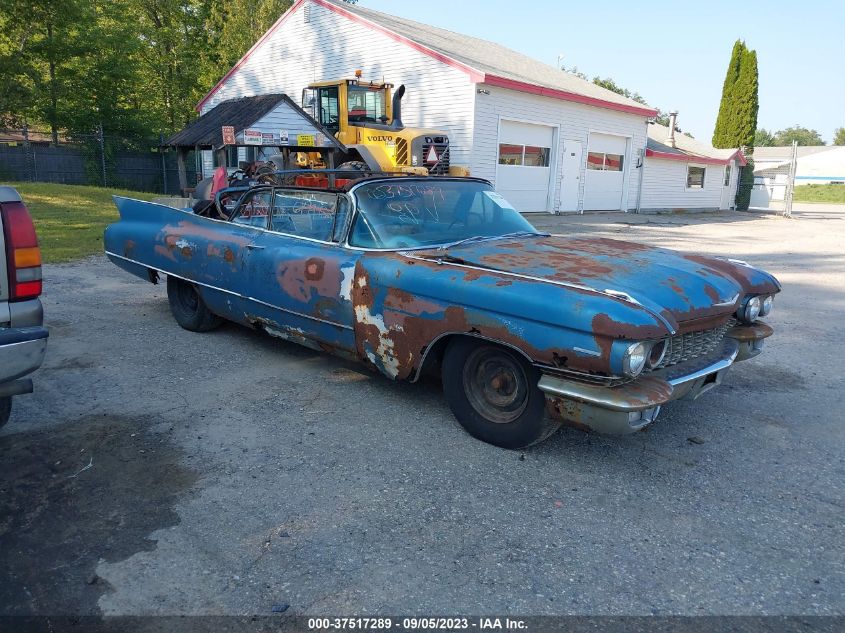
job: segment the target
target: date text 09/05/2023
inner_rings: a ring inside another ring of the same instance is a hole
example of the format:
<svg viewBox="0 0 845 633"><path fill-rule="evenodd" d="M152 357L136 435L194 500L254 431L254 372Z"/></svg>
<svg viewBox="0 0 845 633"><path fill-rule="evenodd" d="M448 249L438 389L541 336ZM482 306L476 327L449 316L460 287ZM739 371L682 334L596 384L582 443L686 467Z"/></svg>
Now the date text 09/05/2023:
<svg viewBox="0 0 845 633"><path fill-rule="evenodd" d="M462 617L407 617L403 618L373 617L335 617L333 618L309 618L307 623L308 629L313 631L334 630L371 630L376 631L399 630L489 630L527 630L526 622L520 619L489 617L470 618Z"/></svg>

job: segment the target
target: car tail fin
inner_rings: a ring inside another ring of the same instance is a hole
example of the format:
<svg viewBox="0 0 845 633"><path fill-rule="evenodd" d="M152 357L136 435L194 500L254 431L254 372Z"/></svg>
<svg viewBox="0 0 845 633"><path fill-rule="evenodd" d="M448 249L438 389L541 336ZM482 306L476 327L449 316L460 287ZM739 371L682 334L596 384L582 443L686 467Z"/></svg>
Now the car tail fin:
<svg viewBox="0 0 845 633"><path fill-rule="evenodd" d="M19 301L38 297L42 291L41 254L35 229L31 216L22 202L8 202L0 205L6 246L7 270L9 281L9 301Z"/></svg>

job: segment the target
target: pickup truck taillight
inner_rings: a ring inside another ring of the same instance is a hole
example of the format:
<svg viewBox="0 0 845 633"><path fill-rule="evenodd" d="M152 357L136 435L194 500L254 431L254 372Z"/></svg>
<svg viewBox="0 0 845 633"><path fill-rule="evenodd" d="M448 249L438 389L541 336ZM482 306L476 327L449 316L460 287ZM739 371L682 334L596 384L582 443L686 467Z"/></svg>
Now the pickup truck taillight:
<svg viewBox="0 0 845 633"><path fill-rule="evenodd" d="M35 298L39 296L42 290L41 255L34 225L27 209L21 202L3 203L0 208L5 239L9 285L9 301L16 301Z"/></svg>

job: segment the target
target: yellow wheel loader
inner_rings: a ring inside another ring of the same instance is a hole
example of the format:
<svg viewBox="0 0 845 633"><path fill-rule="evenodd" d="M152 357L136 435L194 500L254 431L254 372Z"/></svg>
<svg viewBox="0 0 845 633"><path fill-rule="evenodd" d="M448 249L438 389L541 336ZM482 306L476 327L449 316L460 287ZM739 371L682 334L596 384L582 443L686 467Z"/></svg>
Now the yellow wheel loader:
<svg viewBox="0 0 845 633"><path fill-rule="evenodd" d="M404 84L393 93L393 84L387 83L361 82L361 71L356 71L356 78L313 83L303 90L302 107L345 146L347 151L336 160L335 167L360 171L403 172L424 175L469 175L468 168L450 165L449 140L447 133L441 130L405 127L401 118L401 99L405 92ZM300 154L296 157L298 166L310 168L324 167L321 157L315 153Z"/></svg>

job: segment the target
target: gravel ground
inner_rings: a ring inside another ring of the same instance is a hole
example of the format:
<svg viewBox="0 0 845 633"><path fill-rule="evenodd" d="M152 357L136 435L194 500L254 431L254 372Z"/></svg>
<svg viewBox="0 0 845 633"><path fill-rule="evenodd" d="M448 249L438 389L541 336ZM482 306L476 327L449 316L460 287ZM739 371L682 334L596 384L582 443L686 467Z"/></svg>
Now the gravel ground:
<svg viewBox="0 0 845 633"><path fill-rule="evenodd" d="M207 335L182 331L170 316L163 287L142 283L99 257L73 264L46 267L44 303L51 334L46 363L35 377L36 394L16 399L13 419L0 434L0 614L265 614L285 603L294 614L845 614L842 390L845 290L845 208L801 204L793 220L758 214L531 217L537 225L554 232L609 236L677 248L740 257L774 272L785 286L769 321L777 330L762 356L736 367L722 386L693 403L672 403L648 431L618 439L566 429L524 453L504 451L471 439L453 420L436 383L396 384L348 363L230 325Z"/></svg>

